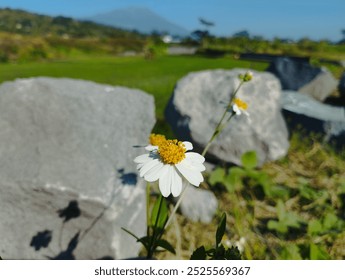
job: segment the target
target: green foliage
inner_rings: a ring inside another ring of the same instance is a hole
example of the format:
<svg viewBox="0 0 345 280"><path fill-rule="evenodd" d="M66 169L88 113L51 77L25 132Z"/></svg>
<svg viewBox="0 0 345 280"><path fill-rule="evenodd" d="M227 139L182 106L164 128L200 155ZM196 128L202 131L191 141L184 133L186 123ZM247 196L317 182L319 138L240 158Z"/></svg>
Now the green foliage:
<svg viewBox="0 0 345 280"><path fill-rule="evenodd" d="M167 205L165 201L161 196L160 199L156 200L156 201L153 207L151 215L151 225L153 225L158 229L162 230L163 229L168 218L168 209Z"/></svg>
<svg viewBox="0 0 345 280"><path fill-rule="evenodd" d="M226 171L224 168L218 167L210 173L209 180L210 185L215 185L218 183L224 185L226 189L230 192L245 190L248 188L255 188L259 187L262 192L269 198L285 198L289 196L289 191L285 188L281 186L277 186L273 185L269 177L266 173L262 171L257 169L258 163L256 153L255 151L250 151L242 154L241 161L242 167L235 166L230 168Z"/></svg>
<svg viewBox="0 0 345 280"><path fill-rule="evenodd" d="M254 37L244 36L238 37L232 36L234 37L205 37L203 41L204 49L199 50L200 53L222 53L222 55L229 54L237 56L242 53L260 53L276 55L306 56L315 58L344 59L344 44L335 44L331 42L323 40L319 41L314 41L307 38L303 38L297 42L276 38L272 40L268 40L258 36Z"/></svg>
<svg viewBox="0 0 345 280"><path fill-rule="evenodd" d="M318 236L330 234L340 232L345 229L345 224L344 220L340 218L329 210L329 212L324 213L324 216L319 219L313 219L308 222L308 226L307 233L311 236Z"/></svg>
<svg viewBox="0 0 345 280"><path fill-rule="evenodd" d="M220 221L218 225L215 237L215 247L206 250L205 246L201 246L196 249L192 254L190 258L192 260L207 260L205 259L214 260L241 260L241 255L237 247L232 246L231 248L225 248L221 241L225 233L226 227L226 215L224 212L221 217Z"/></svg>
<svg viewBox="0 0 345 280"><path fill-rule="evenodd" d="M220 244L225 232L226 226L226 215L224 212L221 217L221 219L217 228L216 235L216 246L218 246Z"/></svg>
<svg viewBox="0 0 345 280"><path fill-rule="evenodd" d="M251 246L246 246L243 252L243 257L247 259L325 259L343 259L345 255L343 250L345 242L345 223L342 217L345 206L344 200L345 196L345 162L342 155L333 153L328 147L319 145L319 140L311 138L296 139L293 134L288 157L278 162L267 164L258 168L252 152L242 156L241 167L237 166L228 168L217 167L214 171L209 174L208 181L211 186L222 185L228 190L227 194L228 198L221 207L229 210L233 218L232 233L238 236L242 236L251 241ZM261 194L257 190L262 190Z"/></svg>
<svg viewBox="0 0 345 280"><path fill-rule="evenodd" d="M244 153L241 158L241 161L244 168L248 170L252 170L257 167L258 162L257 161L257 156L255 151L251 151Z"/></svg>
<svg viewBox="0 0 345 280"><path fill-rule="evenodd" d="M281 250L280 255L280 259L287 260L300 260L304 259L317 260L327 260L331 258L327 252L327 251L324 247L324 246L318 244L310 243L311 244L302 245L292 244L288 244ZM306 255L303 259L303 247L306 247L307 251L306 250Z"/></svg>
<svg viewBox="0 0 345 280"><path fill-rule="evenodd" d="M330 257L327 252L324 248L323 246L317 245L313 243L311 243L310 246L310 259L313 260L326 260L330 259Z"/></svg>
<svg viewBox="0 0 345 280"><path fill-rule="evenodd" d="M167 52L167 46L164 42L160 41L155 41L149 40L146 44L144 48L144 52L145 58L149 60L157 58L157 57L165 55Z"/></svg>
<svg viewBox="0 0 345 280"><path fill-rule="evenodd" d="M34 14L20 10L0 9L0 62L16 62L39 61L43 59L59 59L67 57L76 52L87 54L117 54L129 50L138 52L142 52L145 42L147 36L142 35L135 32L127 31L86 21L79 21L69 18L60 16L56 17L52 17Z"/></svg>
<svg viewBox="0 0 345 280"><path fill-rule="evenodd" d="M302 260L302 258L300 252L300 248L295 244L287 244L282 250L280 253L280 259L285 260Z"/></svg>
<svg viewBox="0 0 345 280"><path fill-rule="evenodd" d="M282 200L278 200L277 206L276 207L278 220L269 220L267 226L268 229L277 231L279 233L284 234L288 233L289 228L296 228L296 229L300 228L303 221L296 213L286 211L284 204Z"/></svg>

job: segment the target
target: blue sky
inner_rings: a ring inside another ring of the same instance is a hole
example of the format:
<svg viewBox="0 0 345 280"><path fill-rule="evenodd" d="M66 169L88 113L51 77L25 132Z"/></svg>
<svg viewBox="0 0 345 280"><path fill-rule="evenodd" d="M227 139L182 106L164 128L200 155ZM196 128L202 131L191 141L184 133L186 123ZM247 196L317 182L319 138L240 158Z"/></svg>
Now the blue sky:
<svg viewBox="0 0 345 280"><path fill-rule="evenodd" d="M216 24L208 30L216 35L229 36L241 30L247 30L253 35L260 35L270 39L274 37L297 39L308 37L315 40L326 39L337 41L342 38L341 30L345 28L345 0L237 0L96 0L0 0L0 7L18 8L42 14L53 15L61 15L79 18L110 11L114 9L137 6L148 8L172 22L192 31L201 27L198 18L202 17Z"/></svg>

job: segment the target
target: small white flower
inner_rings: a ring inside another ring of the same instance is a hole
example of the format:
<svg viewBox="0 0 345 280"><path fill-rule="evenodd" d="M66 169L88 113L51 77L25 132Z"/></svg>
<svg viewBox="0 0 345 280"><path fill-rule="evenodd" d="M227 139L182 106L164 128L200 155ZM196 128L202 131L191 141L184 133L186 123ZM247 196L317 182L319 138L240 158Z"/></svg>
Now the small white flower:
<svg viewBox="0 0 345 280"><path fill-rule="evenodd" d="M236 115L241 115L243 113L247 116L249 116L249 113L246 111L248 106L247 103L238 98L234 98L232 107L233 111Z"/></svg>
<svg viewBox="0 0 345 280"><path fill-rule="evenodd" d="M147 146L148 153L139 156L134 159L134 162L138 164L137 167L140 177L143 177L146 181L151 182L159 181L159 187L160 191L164 197L168 197L171 193L175 197L179 196L182 190L183 180L187 180L191 184L198 187L203 180L201 172L205 170L205 166L203 165L205 158L199 154L194 152L185 152L192 150L194 146L189 142L182 142L175 140L167 140L163 139L156 145L151 141L151 145Z"/></svg>
<svg viewBox="0 0 345 280"><path fill-rule="evenodd" d="M236 245L238 249L241 253L245 250L244 249L246 243L246 239L243 237L241 237L240 240L235 242L235 247Z"/></svg>

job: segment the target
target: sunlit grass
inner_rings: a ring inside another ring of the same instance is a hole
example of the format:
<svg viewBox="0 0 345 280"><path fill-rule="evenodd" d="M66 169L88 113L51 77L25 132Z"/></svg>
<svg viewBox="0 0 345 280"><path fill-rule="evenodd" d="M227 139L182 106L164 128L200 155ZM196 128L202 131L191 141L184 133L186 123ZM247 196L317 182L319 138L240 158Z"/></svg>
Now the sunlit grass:
<svg viewBox="0 0 345 280"><path fill-rule="evenodd" d="M157 118L162 119L165 106L173 91L175 85L178 80L190 72L216 68L229 69L237 67L247 68L252 67L257 70L263 70L267 67L267 63L257 63L253 64L247 61L235 60L227 57L215 59L210 59L202 57L184 56L171 57L167 56L159 57L152 60L146 60L142 57L111 57L113 56L99 57L96 56L88 57L83 56L76 59L69 59L60 61L40 62L36 62L19 64L0 64L0 82L22 78L41 76L58 77L67 77L77 79L83 79L113 85L117 85L140 89L147 92L155 97Z"/></svg>

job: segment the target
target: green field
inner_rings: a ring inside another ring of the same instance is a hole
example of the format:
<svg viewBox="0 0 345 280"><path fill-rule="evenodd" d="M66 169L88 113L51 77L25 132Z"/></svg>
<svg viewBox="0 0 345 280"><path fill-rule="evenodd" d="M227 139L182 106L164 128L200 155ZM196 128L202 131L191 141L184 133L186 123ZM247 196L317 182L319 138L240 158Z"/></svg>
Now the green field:
<svg viewBox="0 0 345 280"><path fill-rule="evenodd" d="M89 80L101 83L124 86L143 90L155 97L157 117L161 120L166 103L173 91L175 83L185 75L192 71L221 68L224 69L229 69L237 67L248 68L252 67L257 70L263 70L267 67L267 63L252 63L228 58L210 59L201 57L183 56L178 56L174 57L164 56L151 60L146 60L142 57L97 57L93 56L60 61L44 62L36 62L19 64L0 64L0 82L22 78L41 76L58 77L65 77Z"/></svg>
<svg viewBox="0 0 345 280"><path fill-rule="evenodd" d="M264 70L268 65L265 63L252 63L248 61L237 60L227 57L215 59L211 59L203 57L187 56L164 56L158 57L152 60L145 60L142 56L134 57L125 57L103 56L99 57L94 55L89 57L85 56L64 60L54 61L4 64L0 64L0 82L12 80L19 78L24 78L41 76L58 77L65 77L77 79L84 79L106 84L123 86L140 89L154 96L155 100L157 122L153 131L163 133L171 137L172 133L169 127L164 121L164 109L173 91L175 85L178 80L190 72L208 69L252 68L258 70Z"/></svg>

